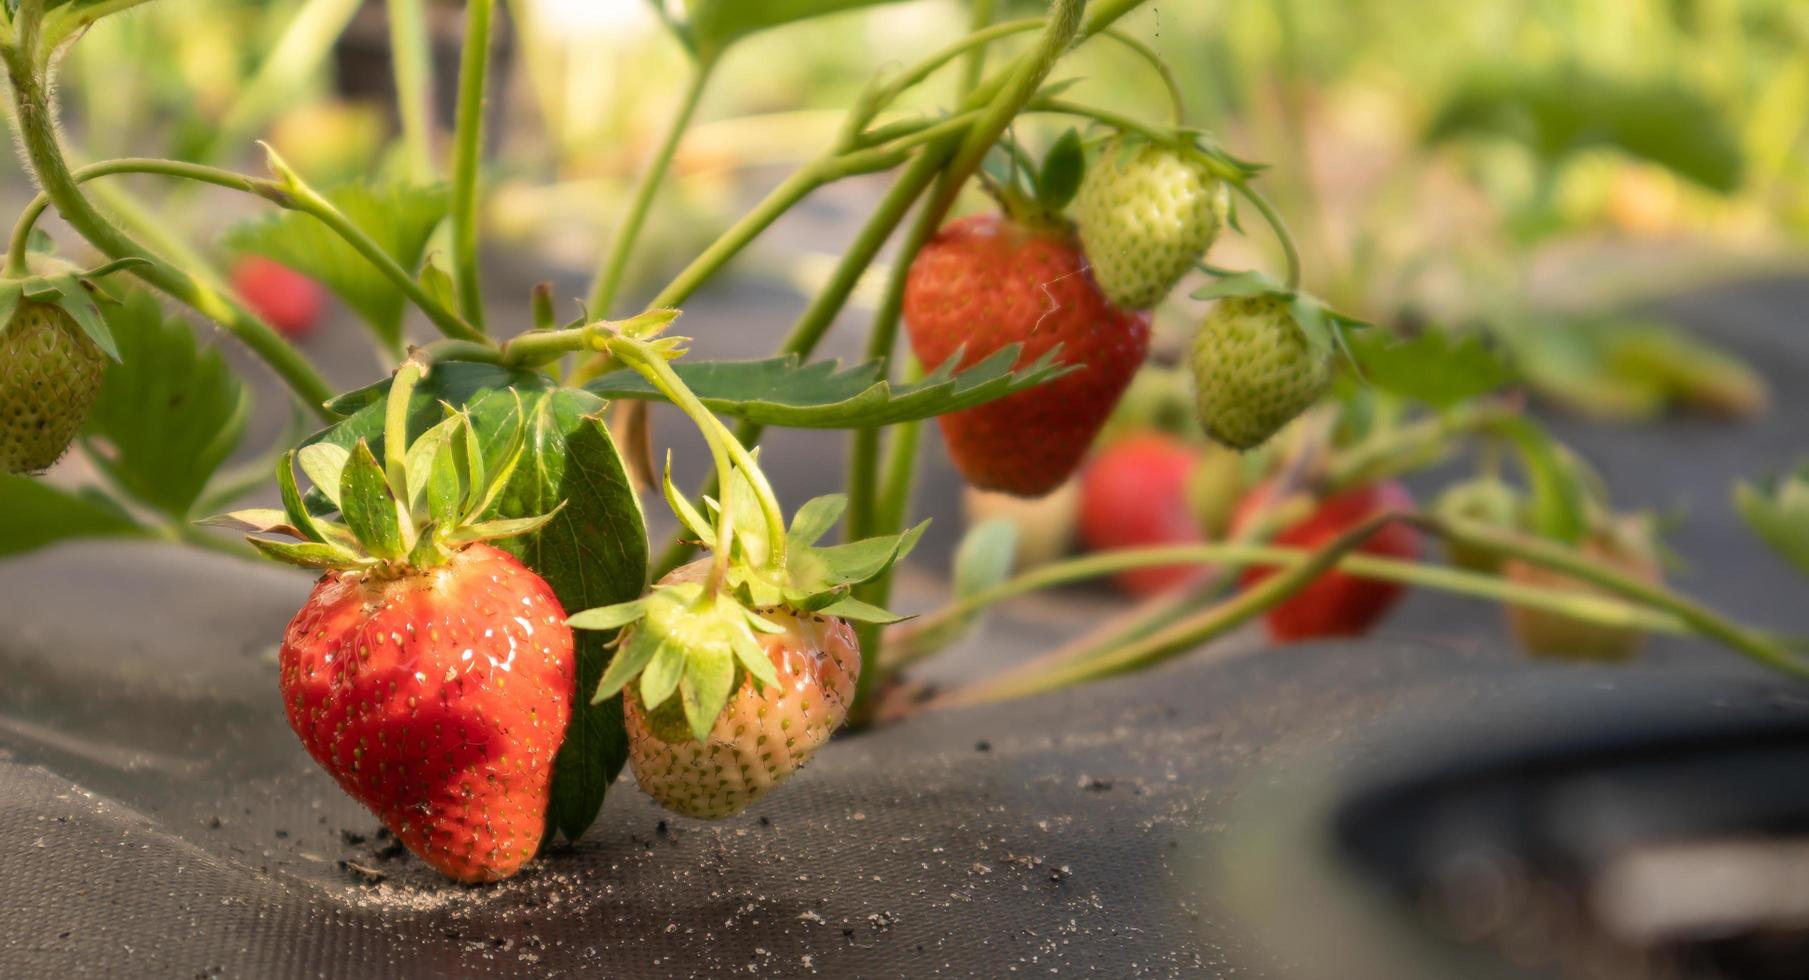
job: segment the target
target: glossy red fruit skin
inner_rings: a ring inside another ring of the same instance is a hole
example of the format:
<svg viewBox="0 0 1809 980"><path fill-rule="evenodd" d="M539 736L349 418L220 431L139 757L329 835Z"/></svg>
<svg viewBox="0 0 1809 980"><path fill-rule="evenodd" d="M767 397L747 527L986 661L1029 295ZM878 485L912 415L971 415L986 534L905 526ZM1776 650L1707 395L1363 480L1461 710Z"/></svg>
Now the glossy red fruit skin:
<svg viewBox="0 0 1809 980"><path fill-rule="evenodd" d="M1270 610L1265 619L1270 637L1279 642L1363 635L1385 616L1406 592L1400 584L1361 579L1333 570L1323 574L1296 595ZM1278 546L1305 549L1320 548L1348 529L1379 512L1412 510L1415 502L1404 486L1392 480L1353 488L1323 500L1313 515L1276 535L1271 542ZM1357 551L1379 557L1414 560L1420 556L1419 534L1401 523L1391 523L1378 530ZM1256 505L1268 494L1267 485L1260 485L1245 497L1233 522L1234 533L1251 518ZM1242 577L1246 589L1273 573L1273 569L1253 568Z"/></svg>
<svg viewBox="0 0 1809 980"><path fill-rule="evenodd" d="M537 852L542 838L555 757L566 732L575 686L573 639L563 608L545 581L498 548L476 543L446 565L381 582L359 572L328 572L286 631L280 654L281 690L289 722L315 760L427 864L464 883L508 878Z"/></svg>
<svg viewBox="0 0 1809 980"><path fill-rule="evenodd" d="M1083 472L1081 484L1081 536L1090 552L1204 542L1204 537L1188 501L1188 482L1199 455L1195 447L1166 435L1151 432L1134 434L1111 444L1097 454ZM1124 593L1140 597L1167 591L1200 578L1205 567L1194 563L1136 569L1115 574L1113 582Z"/></svg>
<svg viewBox="0 0 1809 980"><path fill-rule="evenodd" d="M262 256L251 255L240 259L234 267L232 276L234 289L256 313L288 338L298 338L311 332L321 316L325 304L322 286L303 274Z"/></svg>
<svg viewBox="0 0 1809 980"><path fill-rule="evenodd" d="M938 367L965 347L959 366L965 368L1015 342L1024 345L1017 364L1029 364L1060 344L1060 362L1082 366L1071 374L1016 395L938 419L951 457L967 481L978 488L1036 497L1054 490L1077 469L1092 441L1148 353L1150 316L1113 307L1095 284L1076 239L1068 229L1024 226L996 214L981 214L951 222L918 253L907 278L903 310L914 354L928 368Z"/></svg>

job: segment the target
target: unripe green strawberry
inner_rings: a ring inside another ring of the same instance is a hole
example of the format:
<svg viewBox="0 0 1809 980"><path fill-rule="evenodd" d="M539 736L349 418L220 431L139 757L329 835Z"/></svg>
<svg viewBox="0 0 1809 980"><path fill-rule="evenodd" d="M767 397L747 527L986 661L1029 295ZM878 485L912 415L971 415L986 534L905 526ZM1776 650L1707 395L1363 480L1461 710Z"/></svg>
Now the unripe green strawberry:
<svg viewBox="0 0 1809 980"><path fill-rule="evenodd" d="M1260 445L1322 397L1331 380L1330 352L1316 348L1297 322L1288 299L1273 294L1249 297L1231 296L1218 300L1194 338L1190 360L1201 423L1209 435L1228 446L1244 451Z"/></svg>
<svg viewBox="0 0 1809 980"><path fill-rule="evenodd" d="M67 449L83 423L98 394L105 374L106 356L69 313L54 305L22 300L0 332L0 471L15 474L38 473L55 463Z"/></svg>
<svg viewBox="0 0 1809 980"><path fill-rule="evenodd" d="M637 685L628 685L623 691L630 760L638 785L665 808L690 818L719 819L742 811L801 768L841 725L852 702L861 666L859 643L849 623L829 615L796 613L782 609L760 609L758 615L783 629L780 633L760 633L757 639L776 671L778 684L759 685L744 671L737 671L737 685L704 741L698 741L685 720L679 698L673 697L651 713L644 710ZM662 580L664 584L698 581L708 575L709 560L679 568Z"/></svg>
<svg viewBox="0 0 1809 980"><path fill-rule="evenodd" d="M1485 477L1454 485L1442 493L1434 506L1435 513L1447 518L1484 524L1499 528L1517 527L1523 504L1520 494L1511 486L1497 478ZM1501 570L1501 561L1496 553L1454 541L1447 543L1447 555L1452 565L1472 571L1493 574Z"/></svg>
<svg viewBox="0 0 1809 980"><path fill-rule="evenodd" d="M1199 263L1223 227L1229 205L1226 184L1213 175L1202 153L1149 142L1128 149L1113 139L1086 172L1071 212L1098 285L1114 305L1127 309L1149 309L1164 299L1187 272Z"/></svg>

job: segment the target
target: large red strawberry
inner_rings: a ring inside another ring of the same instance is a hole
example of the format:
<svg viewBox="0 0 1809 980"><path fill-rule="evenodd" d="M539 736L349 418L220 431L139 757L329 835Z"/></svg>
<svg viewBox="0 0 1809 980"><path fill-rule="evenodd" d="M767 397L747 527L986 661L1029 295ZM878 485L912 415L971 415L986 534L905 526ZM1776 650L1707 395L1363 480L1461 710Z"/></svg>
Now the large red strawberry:
<svg viewBox="0 0 1809 980"><path fill-rule="evenodd" d="M289 721L314 759L331 773L346 792L370 808L411 851L448 876L470 883L508 878L536 853L542 840L555 756L566 732L575 685L573 637L560 604L548 584L505 552L479 543L457 553L444 565L391 576L375 570L328 571L287 629L280 655L281 687Z"/></svg>
<svg viewBox="0 0 1809 980"><path fill-rule="evenodd" d="M1071 229L1049 222L1019 222L993 213L964 217L945 227L916 257L907 281L903 308L914 352L921 362L934 368L961 352L960 367L966 367L1009 345L1022 344L1018 364L1027 365L1060 344L1059 362L1080 368L1059 379L985 405L939 418L951 458L971 485L1028 497L1052 491L1071 475L1148 352L1150 317L1112 307L1094 282Z"/></svg>
<svg viewBox="0 0 1809 980"><path fill-rule="evenodd" d="M1090 550L1103 551L1203 542L1204 538L1189 498L1189 484L1200 454L1196 448L1180 440L1152 431L1120 439L1101 450L1085 468L1082 479L1081 530L1083 541ZM1165 591L1198 578L1203 567L1194 563L1140 568L1118 573L1113 580L1121 590L1136 597Z"/></svg>
<svg viewBox="0 0 1809 980"><path fill-rule="evenodd" d="M235 264L232 275L234 289L255 312L284 335L293 339L310 333L321 316L324 305L324 294L321 286L305 275L270 259L255 255L246 255Z"/></svg>
<svg viewBox="0 0 1809 980"><path fill-rule="evenodd" d="M754 633L775 672L777 683L760 683L744 671L738 673L738 683L704 741L695 739L677 697L647 713L636 686L630 684L624 696L630 763L640 787L664 807L687 817L716 820L744 810L803 766L842 724L851 705L861 666L859 643L850 624L838 617L763 608L756 614L782 631ZM711 562L706 560L679 568L662 580L663 585L702 581Z"/></svg>
<svg viewBox="0 0 1809 980"><path fill-rule="evenodd" d="M1271 609L1265 620L1272 639L1287 642L1322 637L1363 635L1397 603L1405 592L1400 584L1368 580L1331 569L1289 599ZM1404 486L1392 480L1352 488L1323 499L1310 516L1274 535L1274 545L1303 549L1320 549L1352 527L1381 512L1410 510L1415 503ZM1418 533L1402 524L1390 523L1374 534L1357 551L1385 558L1417 559L1420 546ZM1246 498L1232 527L1239 531L1254 518L1258 504L1270 495L1266 484L1257 486ZM1246 588L1274 573L1274 569L1252 567L1244 576Z"/></svg>
<svg viewBox="0 0 1809 980"><path fill-rule="evenodd" d="M515 426L496 466L463 463L485 454L467 417L455 414L405 447L386 446L387 470L361 439L350 450L324 441L286 455L277 469L284 510L239 511L217 521L301 540L250 539L257 549L274 559L326 572L286 631L280 653L281 690L289 721L311 755L349 794L375 812L401 841L429 865L462 882L495 881L515 874L542 843L556 757L565 735L577 683L573 636L560 603L548 583L508 554L484 542L531 534L551 518L485 519L524 453L525 426ZM318 492L337 508L341 521L327 520L304 502L294 471L297 458ZM421 369L412 359L401 371Z"/></svg>

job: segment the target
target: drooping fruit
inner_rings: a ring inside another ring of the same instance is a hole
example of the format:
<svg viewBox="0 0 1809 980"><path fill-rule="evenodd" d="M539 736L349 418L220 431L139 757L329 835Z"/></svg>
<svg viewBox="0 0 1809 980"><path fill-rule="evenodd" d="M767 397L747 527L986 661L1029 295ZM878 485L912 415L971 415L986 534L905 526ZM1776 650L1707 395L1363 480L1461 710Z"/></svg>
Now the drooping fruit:
<svg viewBox="0 0 1809 980"><path fill-rule="evenodd" d="M405 446L385 444L386 469L362 438L350 449L323 440L284 455L276 469L283 510L242 510L208 522L247 529L253 546L272 559L325 572L285 634L280 654L282 696L289 720L307 750L347 793L371 809L410 850L442 873L464 882L496 881L514 874L536 853L542 841L558 755L576 696L575 640L552 586L509 554L487 543L534 534L564 506L538 517L493 519L489 514L526 452L526 426L518 415L489 451L469 415L453 414ZM338 521L320 515L305 501L294 472L298 461L322 497L338 510ZM428 371L417 354L397 371ZM398 380L389 397L413 388Z"/></svg>
<svg viewBox="0 0 1809 980"><path fill-rule="evenodd" d="M313 330L324 309L324 293L322 287L312 279L271 259L256 255L247 255L238 261L233 270L233 287L255 312L284 335L292 339L304 336Z"/></svg>
<svg viewBox="0 0 1809 980"><path fill-rule="evenodd" d="M702 741L695 738L679 697L669 698L649 713L644 705L639 684L624 689L625 717L630 740L629 761L641 788L667 809L688 817L713 820L741 812L802 767L842 724L852 703L861 667L859 643L850 624L834 616L773 608L754 612L779 631L754 633L762 654L770 661L777 681L763 683L739 668L726 705ZM680 567L661 581L663 585L700 582L708 575L709 560Z"/></svg>
<svg viewBox="0 0 1809 980"><path fill-rule="evenodd" d="M13 474L31 474L43 471L60 459L80 430L99 393L105 374L107 357L67 311L55 305L21 299L0 331L0 471Z"/></svg>
<svg viewBox="0 0 1809 980"><path fill-rule="evenodd" d="M1404 595L1404 588L1396 583L1362 579L1332 568L1267 613L1265 620L1270 636L1280 643L1317 638L1362 635L1380 621ZM1394 480L1354 487L1321 500L1311 515L1276 534L1271 542L1278 546L1310 550L1323 547L1340 535L1379 512L1411 510L1415 502L1404 487ZM1389 523L1368 538L1356 552L1380 557L1410 560L1419 557L1419 533L1400 523ZM1256 507L1269 496L1266 484L1260 484L1247 497L1233 525L1240 532L1256 517ZM1275 573L1274 569L1252 567L1242 578L1247 588Z"/></svg>
<svg viewBox="0 0 1809 980"><path fill-rule="evenodd" d="M1127 312L1111 305L1093 282L1072 233L1052 224L1024 223L989 214L965 217L946 226L915 258L905 289L904 314L914 352L923 364L937 367L959 353L964 368L1010 345L1022 345L1018 364L1029 364L1060 344L1059 361L1079 368L1068 375L992 403L940 417L939 422L952 460L972 486L1024 496L1041 496L1058 486L1073 473L1148 351L1150 324L1147 314Z"/></svg>
<svg viewBox="0 0 1809 980"><path fill-rule="evenodd" d="M1122 136L1107 143L1087 171L1071 211L1099 287L1114 304L1126 309L1149 309L1164 300L1185 274L1200 262L1225 224L1229 203L1226 184L1214 176L1205 156L1196 150L1147 141L1127 146Z"/></svg>
<svg viewBox="0 0 1809 980"><path fill-rule="evenodd" d="M1622 661L1636 656L1645 636L1636 629L1581 620L1554 612L1509 605L1505 610L1512 633L1524 651L1536 657L1579 660ZM1626 519L1596 530L1577 545L1583 555L1616 568L1645 582L1658 583L1663 577L1651 531L1642 520ZM1613 595L1600 587L1515 558L1503 563L1502 574L1514 583L1586 595Z"/></svg>
<svg viewBox="0 0 1809 980"><path fill-rule="evenodd" d="M1200 454L1196 448L1180 440L1156 433L1147 433L1118 440L1099 452L1082 473L1081 536L1088 549L1097 552L1203 542L1204 537L1189 500L1189 483ZM1132 596L1146 596L1173 589L1201 577L1203 565L1184 563L1121 571L1113 577L1118 589Z"/></svg>
<svg viewBox="0 0 1809 980"><path fill-rule="evenodd" d="M374 570L328 571L286 631L280 654L281 686L289 721L312 756L347 793L371 809L410 850L442 873L463 882L495 881L513 875L536 853L542 840L555 758L565 736L575 685L574 647L563 609L547 583L507 553L479 543L454 554L444 565L390 575Z"/></svg>
<svg viewBox="0 0 1809 980"><path fill-rule="evenodd" d="M1289 301L1279 296L1227 296L1216 303L1194 338L1190 360L1200 421L1208 434L1225 445L1244 451L1262 444L1322 397L1332 378L1330 353L1315 346L1295 318Z"/></svg>

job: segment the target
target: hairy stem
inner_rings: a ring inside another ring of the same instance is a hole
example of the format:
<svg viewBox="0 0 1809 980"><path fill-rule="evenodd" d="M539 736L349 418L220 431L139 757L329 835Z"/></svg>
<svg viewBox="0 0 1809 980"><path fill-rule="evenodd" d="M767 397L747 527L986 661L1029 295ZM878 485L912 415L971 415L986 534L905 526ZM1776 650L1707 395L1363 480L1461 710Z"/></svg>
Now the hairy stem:
<svg viewBox="0 0 1809 980"><path fill-rule="evenodd" d="M31 50L36 24L24 18L18 46L4 51L12 87L20 146L47 199L79 234L111 259L141 257L149 263L133 269L135 275L222 325L263 360L322 420L334 417L323 406L335 393L312 365L274 330L241 305L152 254L114 226L83 196L65 161L57 138L53 105L49 97L45 79L22 52Z"/></svg>

